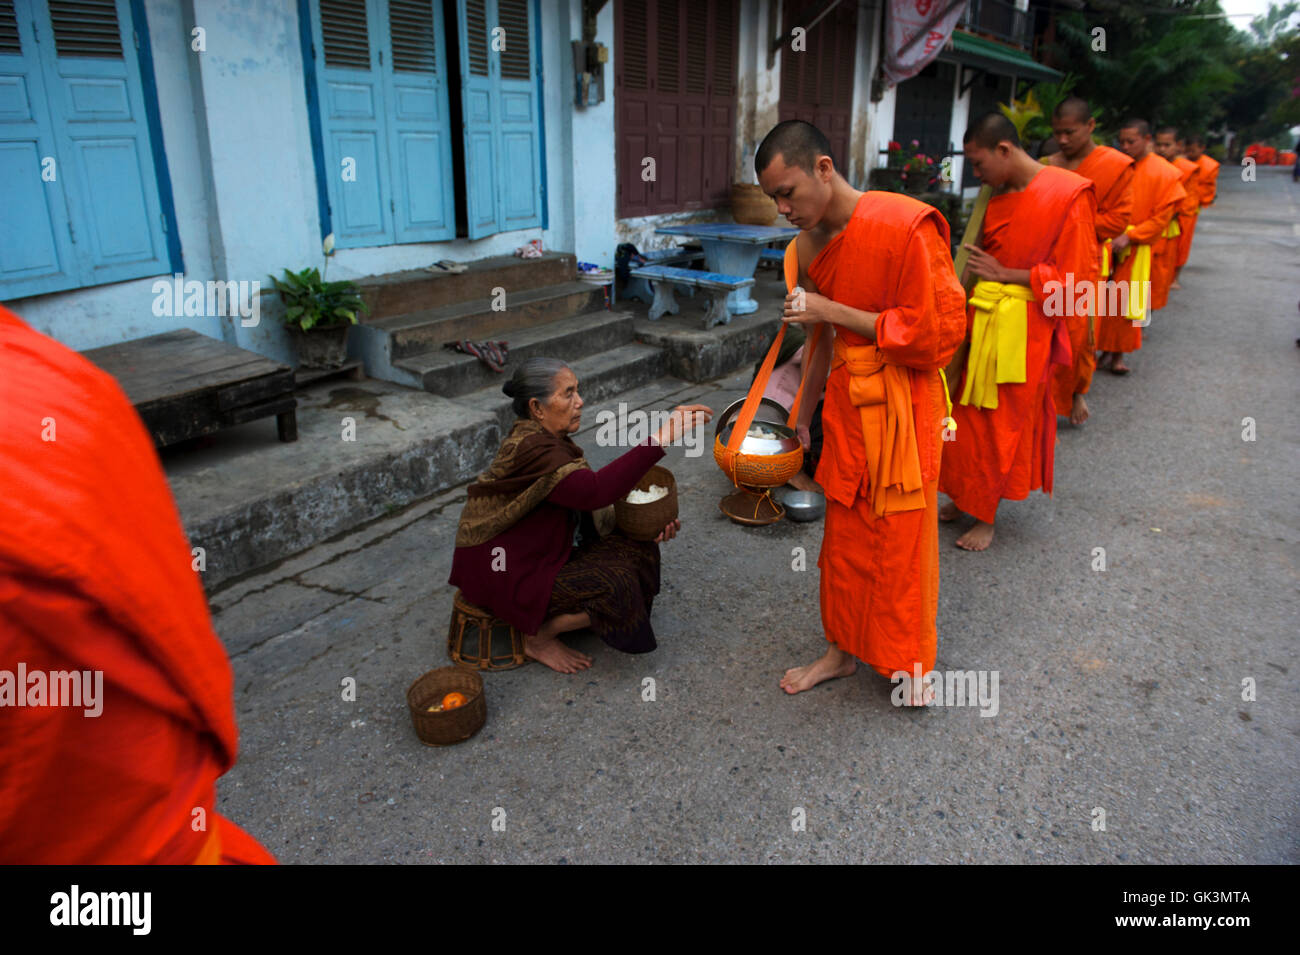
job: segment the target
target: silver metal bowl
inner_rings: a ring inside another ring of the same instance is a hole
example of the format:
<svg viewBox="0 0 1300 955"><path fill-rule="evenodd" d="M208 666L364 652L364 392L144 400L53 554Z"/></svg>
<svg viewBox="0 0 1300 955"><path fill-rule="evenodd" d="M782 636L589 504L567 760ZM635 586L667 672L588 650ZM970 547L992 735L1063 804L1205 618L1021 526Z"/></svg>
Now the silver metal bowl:
<svg viewBox="0 0 1300 955"><path fill-rule="evenodd" d="M746 436L740 448L743 453L753 455L773 455L785 453L800 448L801 444L795 432L784 423L788 418L789 412L774 400L765 397L761 401L750 426L759 425L781 436L777 439L770 439ZM742 397L727 407L718 418L714 436L724 445L728 444L734 420L746 400Z"/></svg>
<svg viewBox="0 0 1300 955"><path fill-rule="evenodd" d="M807 491L791 489L786 489L777 495L780 502L786 510L786 515L792 520L802 522L814 521L824 517L826 504L824 495L814 491Z"/></svg>

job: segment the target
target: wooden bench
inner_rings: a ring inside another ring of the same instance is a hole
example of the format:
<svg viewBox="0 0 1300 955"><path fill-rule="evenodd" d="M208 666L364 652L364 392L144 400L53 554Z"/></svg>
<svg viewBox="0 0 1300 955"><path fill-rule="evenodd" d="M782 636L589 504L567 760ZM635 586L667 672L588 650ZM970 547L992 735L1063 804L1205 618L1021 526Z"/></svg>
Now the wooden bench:
<svg viewBox="0 0 1300 955"><path fill-rule="evenodd" d="M114 377L136 409L158 448L274 414L280 441L297 441L294 371L291 367L187 329L181 329L83 352L83 356Z"/></svg>
<svg viewBox="0 0 1300 955"><path fill-rule="evenodd" d="M687 267L704 259L704 251L687 249L680 247L668 248L648 251L641 254L647 261L646 266ZM648 304L653 304L654 292L646 279L630 275L624 294L624 298L636 298ZM687 286L687 294L694 294L694 288Z"/></svg>
<svg viewBox="0 0 1300 955"><path fill-rule="evenodd" d="M648 280L654 288L654 300L651 304L649 318L656 321L665 314L678 314L680 309L674 297L674 288L678 285L698 287L708 292L711 297L705 312L704 328L729 323L732 316L729 300L731 293L739 289L752 286L755 280L751 277L735 276L696 270L655 265L633 269L630 275Z"/></svg>

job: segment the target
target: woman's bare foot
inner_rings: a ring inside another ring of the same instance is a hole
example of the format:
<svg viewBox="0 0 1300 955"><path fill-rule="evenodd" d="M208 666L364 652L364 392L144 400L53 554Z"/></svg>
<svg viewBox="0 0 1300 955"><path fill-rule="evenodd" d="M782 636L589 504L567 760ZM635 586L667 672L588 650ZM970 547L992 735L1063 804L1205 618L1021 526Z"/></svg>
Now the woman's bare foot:
<svg viewBox="0 0 1300 955"><path fill-rule="evenodd" d="M526 656L562 673L576 673L591 666L593 662L591 658L565 645L556 636L549 637L524 635L524 651Z"/></svg>
<svg viewBox="0 0 1300 955"><path fill-rule="evenodd" d="M978 521L975 525L957 539L956 546L969 551L983 551L991 544L994 534L994 525Z"/></svg>
<svg viewBox="0 0 1300 955"><path fill-rule="evenodd" d="M950 501L942 506L938 512L938 520L945 522L950 522L955 520L960 514L960 512L954 503Z"/></svg>
<svg viewBox="0 0 1300 955"><path fill-rule="evenodd" d="M1088 420L1090 413L1086 402L1082 394L1075 394L1073 397L1072 409L1069 417L1071 424L1077 427Z"/></svg>
<svg viewBox="0 0 1300 955"><path fill-rule="evenodd" d="M831 644L826 653L813 664L788 669L779 684L789 694L795 694L809 689L826 680L850 676L856 672L857 662L852 656Z"/></svg>

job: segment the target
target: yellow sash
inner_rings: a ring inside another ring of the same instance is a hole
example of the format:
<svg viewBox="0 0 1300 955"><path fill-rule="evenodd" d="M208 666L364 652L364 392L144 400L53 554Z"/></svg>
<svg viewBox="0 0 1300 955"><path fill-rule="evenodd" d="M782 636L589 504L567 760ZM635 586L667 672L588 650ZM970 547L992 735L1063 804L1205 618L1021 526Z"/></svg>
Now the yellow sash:
<svg viewBox="0 0 1300 955"><path fill-rule="evenodd" d="M1168 226L1163 234L1163 238L1178 238L1181 234L1181 230L1178 224L1177 218L1175 215L1170 221Z"/></svg>
<svg viewBox="0 0 1300 955"><path fill-rule="evenodd" d="M839 337L835 337L832 369L845 365L849 375L849 395L852 405L859 407L871 489L872 510L877 516L925 508L925 502L908 373L906 367L886 362L880 349L876 345L849 346Z"/></svg>
<svg viewBox="0 0 1300 955"><path fill-rule="evenodd" d="M1112 254L1111 239L1106 239L1101 246L1101 259L1100 278L1104 279L1109 278L1111 271L1111 258Z"/></svg>
<svg viewBox="0 0 1300 955"><path fill-rule="evenodd" d="M969 301L975 309L965 381L960 403L990 409L998 408L997 385L1001 383L1024 383L1026 379L1026 361L1028 314L1027 303L1033 300L1032 290L1022 285L981 280L975 286Z"/></svg>
<svg viewBox="0 0 1300 955"><path fill-rule="evenodd" d="M1121 261L1131 255L1134 259L1129 284L1128 306L1125 314L1119 317L1145 325L1149 323L1149 304L1146 293L1150 286L1152 259L1151 245L1132 243L1121 254ZM1133 226L1129 225L1125 232L1132 232Z"/></svg>

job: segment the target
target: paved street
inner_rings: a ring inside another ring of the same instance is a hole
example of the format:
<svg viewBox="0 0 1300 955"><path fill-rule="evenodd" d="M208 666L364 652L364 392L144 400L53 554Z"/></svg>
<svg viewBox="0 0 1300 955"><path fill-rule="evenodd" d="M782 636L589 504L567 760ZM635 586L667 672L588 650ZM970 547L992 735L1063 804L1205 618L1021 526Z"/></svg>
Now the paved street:
<svg viewBox="0 0 1300 955"><path fill-rule="evenodd" d="M682 507L683 535L663 547L663 590L655 605L656 653L623 656L586 634L573 643L596 658L589 672L566 677L535 665L487 676L488 724L471 742L445 749L421 746L412 729L403 693L421 672L443 664L452 590L446 583L464 488L424 501L215 592L214 621L234 660L240 762L220 783L219 808L286 862L1008 862L1165 863L1300 862L1300 663L1296 662L1300 446L1295 410L1300 392L1300 190L1286 170L1261 169L1253 184L1225 165L1217 204L1202 214L1182 288L1156 317L1126 379L1100 374L1089 397L1094 419L1080 430L1062 426L1056 462L1057 495L1003 505L993 548L979 555L954 548L959 529L942 526L938 670L997 671L1000 708L988 718L972 707L903 711L890 704L890 683L868 670L790 698L776 686L785 669L822 653L816 560L821 523L749 529L728 522L716 505L729 486L710 456L670 452ZM719 410L748 386L748 374L702 386L664 380L623 399L652 408L698 399ZM595 445L596 407L588 406L579 440L597 465L618 453ZM356 703L340 699L345 677L357 679ZM792 570L796 548L806 549L808 570ZM1256 441L1243 441L1243 418L1255 420ZM504 832L491 827L495 807L506 810ZM642 701L644 679L655 680L656 700ZM1255 682L1257 700L1242 701L1244 679ZM1105 810L1105 831L1093 830L1094 809ZM1096 548L1105 548L1106 571L1094 570Z"/></svg>

